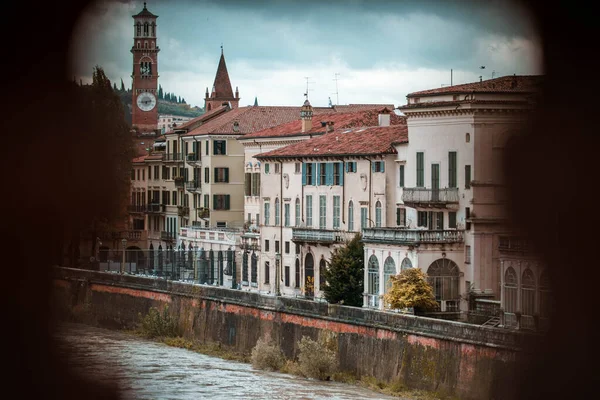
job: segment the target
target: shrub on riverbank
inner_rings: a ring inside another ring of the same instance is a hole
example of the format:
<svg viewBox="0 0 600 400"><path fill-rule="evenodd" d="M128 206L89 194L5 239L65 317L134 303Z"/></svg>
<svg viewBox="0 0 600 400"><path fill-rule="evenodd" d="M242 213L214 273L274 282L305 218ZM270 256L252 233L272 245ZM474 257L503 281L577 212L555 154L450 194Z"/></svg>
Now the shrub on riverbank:
<svg viewBox="0 0 600 400"><path fill-rule="evenodd" d="M273 371L280 371L284 366L286 361L283 354L278 346L267 340L260 338L251 353L251 363L255 368Z"/></svg>
<svg viewBox="0 0 600 400"><path fill-rule="evenodd" d="M304 335L298 344L299 348L299 352L298 361L299 369L304 376L322 380L330 380L332 375L337 371L338 367L337 357L336 353L321 342L315 341Z"/></svg>
<svg viewBox="0 0 600 400"><path fill-rule="evenodd" d="M177 337L179 334L176 321L171 316L168 311L168 306L164 306L162 313L155 307L151 307L147 314L144 316L137 314L141 322L140 329L142 335L148 338L167 337Z"/></svg>

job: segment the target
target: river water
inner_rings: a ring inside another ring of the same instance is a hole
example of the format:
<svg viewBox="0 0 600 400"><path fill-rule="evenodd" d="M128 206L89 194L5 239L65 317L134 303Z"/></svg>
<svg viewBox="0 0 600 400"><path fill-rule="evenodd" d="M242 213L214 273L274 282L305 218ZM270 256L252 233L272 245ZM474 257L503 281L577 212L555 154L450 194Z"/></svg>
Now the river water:
<svg viewBox="0 0 600 400"><path fill-rule="evenodd" d="M171 399L175 400L204 399L353 399L399 399L373 392L356 386L332 382L325 382L310 380L290 375L253 369L249 364L221 359L178 348L170 347L164 344L145 340L122 332L108 330L77 324L65 324L58 337L64 343L60 346L68 346L73 349L71 364L76 370L102 381L117 383L126 399Z"/></svg>

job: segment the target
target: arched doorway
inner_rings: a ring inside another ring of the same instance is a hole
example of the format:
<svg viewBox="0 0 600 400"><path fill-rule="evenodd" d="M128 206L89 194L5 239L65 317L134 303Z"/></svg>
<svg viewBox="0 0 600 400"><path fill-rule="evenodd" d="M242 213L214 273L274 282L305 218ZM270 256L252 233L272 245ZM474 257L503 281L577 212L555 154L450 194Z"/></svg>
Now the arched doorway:
<svg viewBox="0 0 600 400"><path fill-rule="evenodd" d="M408 257L405 257L402 262L401 265L401 272L409 269L413 267L412 264L412 263Z"/></svg>
<svg viewBox="0 0 600 400"><path fill-rule="evenodd" d="M504 322L505 326L516 326L516 320L517 302L518 280L517 275L515 271L512 267L508 267L504 274L504 316L505 320Z"/></svg>
<svg viewBox="0 0 600 400"><path fill-rule="evenodd" d="M454 312L459 311L459 302L460 298L459 291L459 280L460 270L455 262L446 258L442 258L433 262L429 267L427 271L428 281L433 288L435 297L441 307L441 311L445 311Z"/></svg>
<svg viewBox="0 0 600 400"><path fill-rule="evenodd" d="M311 253L308 253L305 258L305 296L312 298L314 295L314 259Z"/></svg>
<svg viewBox="0 0 600 400"><path fill-rule="evenodd" d="M325 259L322 258L320 261L319 270L319 289L321 292L324 290L326 281L325 276L326 267L326 263ZM322 297L322 292L321 294Z"/></svg>

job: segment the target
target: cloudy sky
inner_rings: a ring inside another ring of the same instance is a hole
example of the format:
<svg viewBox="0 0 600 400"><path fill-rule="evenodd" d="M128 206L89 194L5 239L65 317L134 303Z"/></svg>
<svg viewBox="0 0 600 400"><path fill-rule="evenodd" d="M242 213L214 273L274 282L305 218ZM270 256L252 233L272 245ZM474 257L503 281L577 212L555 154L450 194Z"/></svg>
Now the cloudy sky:
<svg viewBox="0 0 600 400"><path fill-rule="evenodd" d="M165 90L183 97L192 105L202 106L206 87L212 88L222 44L233 88L239 86L241 106L253 104L256 95L260 105L299 105L303 102L308 80L309 97L313 105L326 106L330 97L334 104L379 103L405 104L407 93L450 84L451 68L454 84L478 81L481 74L484 79L505 75L542 73L540 41L527 15L514 3L506 1L426 0L387 1L371 0L320 1L168 0L147 1L148 10L159 16L157 20L159 82ZM142 10L143 1L99 1L88 8L73 33L71 48L73 76L89 82L94 65L102 66L111 80L131 86L133 31L132 15Z"/></svg>

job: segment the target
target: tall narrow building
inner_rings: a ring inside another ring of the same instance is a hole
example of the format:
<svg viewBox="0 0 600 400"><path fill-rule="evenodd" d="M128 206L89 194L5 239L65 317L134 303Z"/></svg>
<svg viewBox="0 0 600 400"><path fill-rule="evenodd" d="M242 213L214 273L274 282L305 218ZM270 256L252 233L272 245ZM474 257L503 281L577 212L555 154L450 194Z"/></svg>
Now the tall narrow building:
<svg viewBox="0 0 600 400"><path fill-rule="evenodd" d="M221 55L212 89L209 96L209 92L208 88L206 89L205 100L205 109L207 113L225 103L230 103L232 109L238 108L240 98L238 89L236 86L235 96L233 92L232 87L228 73L222 47L221 49Z"/></svg>
<svg viewBox="0 0 600 400"><path fill-rule="evenodd" d="M157 98L158 80L158 68L157 56L160 49L157 44L156 23L157 16L148 11L145 3L142 11L133 16L134 22L134 42L131 51L133 55L132 88L132 127L138 136L152 136L156 134L158 127L158 102Z"/></svg>

